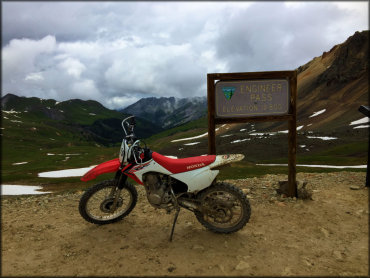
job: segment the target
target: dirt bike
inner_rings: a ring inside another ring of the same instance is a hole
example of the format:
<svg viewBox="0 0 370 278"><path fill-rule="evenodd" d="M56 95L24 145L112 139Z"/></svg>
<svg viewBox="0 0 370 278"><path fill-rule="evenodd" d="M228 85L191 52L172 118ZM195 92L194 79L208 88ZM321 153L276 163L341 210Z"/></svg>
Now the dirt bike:
<svg viewBox="0 0 370 278"><path fill-rule="evenodd" d="M135 206L137 201L137 189L126 179L129 177L139 184L144 186L149 203L156 208L165 209L169 213L176 209L170 237L171 242L177 218L181 207L193 212L200 223L210 230L217 233L233 233L243 228L249 220L251 212L250 204L246 196L240 188L224 182L217 182L216 178L220 168L230 163L242 160L245 156L241 154L219 155L208 155L177 159L169 157L153 152L134 135L135 119L133 115L121 121L125 135L120 148L119 157L101 164L87 172L80 180L89 181L104 173L116 172L113 180L105 181L95 185L85 191L80 200L79 211L82 217L89 222L97 224L106 224L115 222L120 220L129 214Z"/></svg>

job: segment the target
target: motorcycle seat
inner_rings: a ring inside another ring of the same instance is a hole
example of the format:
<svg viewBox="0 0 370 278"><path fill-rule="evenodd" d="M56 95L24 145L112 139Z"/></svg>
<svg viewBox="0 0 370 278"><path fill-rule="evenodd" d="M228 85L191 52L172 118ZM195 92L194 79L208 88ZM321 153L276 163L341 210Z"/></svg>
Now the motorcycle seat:
<svg viewBox="0 0 370 278"><path fill-rule="evenodd" d="M186 158L176 159L167 157L153 151L152 156L153 160L169 171L174 174L179 173L190 171L204 167L214 162L216 158L216 155L212 155L200 156Z"/></svg>

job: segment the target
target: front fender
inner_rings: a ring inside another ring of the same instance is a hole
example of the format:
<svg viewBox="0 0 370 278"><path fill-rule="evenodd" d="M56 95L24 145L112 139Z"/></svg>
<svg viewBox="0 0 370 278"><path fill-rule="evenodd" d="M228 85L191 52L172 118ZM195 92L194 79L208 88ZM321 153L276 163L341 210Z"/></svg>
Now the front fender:
<svg viewBox="0 0 370 278"><path fill-rule="evenodd" d="M98 165L92 169L87 172L81 179L81 181L85 181L85 182L96 178L98 176L105 173L115 172L119 169L120 165L120 162L118 158L112 160L104 162Z"/></svg>

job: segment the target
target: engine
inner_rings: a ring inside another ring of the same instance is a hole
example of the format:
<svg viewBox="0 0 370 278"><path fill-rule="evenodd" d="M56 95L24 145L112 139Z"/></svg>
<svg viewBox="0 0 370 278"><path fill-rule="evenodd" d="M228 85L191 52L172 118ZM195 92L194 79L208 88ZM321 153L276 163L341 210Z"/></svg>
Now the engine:
<svg viewBox="0 0 370 278"><path fill-rule="evenodd" d="M157 208L168 208L171 203L170 181L171 178L168 176L155 173L148 173L143 177L144 185L146 190L147 198L150 204Z"/></svg>

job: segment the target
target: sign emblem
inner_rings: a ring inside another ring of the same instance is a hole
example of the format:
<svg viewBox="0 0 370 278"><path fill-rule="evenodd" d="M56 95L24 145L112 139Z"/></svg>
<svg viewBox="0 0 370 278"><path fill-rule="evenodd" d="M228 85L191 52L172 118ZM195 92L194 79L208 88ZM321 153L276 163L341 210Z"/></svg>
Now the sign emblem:
<svg viewBox="0 0 370 278"><path fill-rule="evenodd" d="M231 99L235 91L235 87L223 87L222 90L224 94L226 99L228 100L232 100Z"/></svg>

